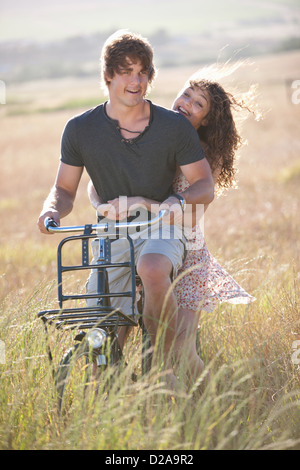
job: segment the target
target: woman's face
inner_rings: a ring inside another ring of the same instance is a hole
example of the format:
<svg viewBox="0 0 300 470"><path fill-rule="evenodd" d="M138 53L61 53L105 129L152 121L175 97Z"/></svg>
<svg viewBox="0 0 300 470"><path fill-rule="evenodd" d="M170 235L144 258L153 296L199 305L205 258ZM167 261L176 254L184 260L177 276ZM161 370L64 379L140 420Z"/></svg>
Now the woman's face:
<svg viewBox="0 0 300 470"><path fill-rule="evenodd" d="M210 103L209 94L206 90L196 86L190 86L182 91L176 99L172 107L173 110L178 112L186 117L191 123L196 130L201 126L207 126L207 117L210 107Z"/></svg>

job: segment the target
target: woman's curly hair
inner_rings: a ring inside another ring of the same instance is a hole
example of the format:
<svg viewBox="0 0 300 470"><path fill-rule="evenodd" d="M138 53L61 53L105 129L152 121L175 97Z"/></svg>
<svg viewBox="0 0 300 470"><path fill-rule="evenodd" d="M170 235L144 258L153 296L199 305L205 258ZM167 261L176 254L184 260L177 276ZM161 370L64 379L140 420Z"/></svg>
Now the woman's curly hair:
<svg viewBox="0 0 300 470"><path fill-rule="evenodd" d="M233 115L233 111L247 110L251 113L255 114L254 110L250 108L253 98L253 87L238 100L230 93L224 90L223 86L217 81L195 76L189 79L189 86L196 87L206 90L210 98L210 109L206 117L207 125L199 128L197 132L205 150L206 157L210 165L212 172L218 169L218 176L216 184L216 192L220 194L225 189L236 186L235 178L236 174L235 159L236 161L236 152L243 142L241 137L237 129Z"/></svg>

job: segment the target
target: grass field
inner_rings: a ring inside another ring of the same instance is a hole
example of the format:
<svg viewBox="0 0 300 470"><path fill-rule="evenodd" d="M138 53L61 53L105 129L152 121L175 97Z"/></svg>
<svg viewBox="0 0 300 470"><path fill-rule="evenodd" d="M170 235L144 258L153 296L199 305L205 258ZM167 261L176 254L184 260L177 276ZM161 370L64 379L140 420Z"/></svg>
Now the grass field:
<svg viewBox="0 0 300 470"><path fill-rule="evenodd" d="M262 58L237 72L234 83L242 88L258 82L258 102L265 118L258 122L251 117L243 123L242 134L249 143L240 150L238 188L215 200L207 212L205 222L205 236L210 250L226 269L257 299L249 306L220 305L212 314L202 314L199 336L202 357L211 375L211 381L199 399L188 393L170 403L166 398L164 384L158 381L158 370L130 385L128 372L124 373L108 401L77 403L75 411L66 418L58 417L42 324L36 317L39 310L56 306L56 247L59 237L41 236L36 227L36 219L55 176L59 156L61 132L68 118L99 101L98 81L69 79L22 84L7 88L6 105L1 105L0 157L1 161L1 218L0 253L1 299L0 338L5 346L5 359L2 353L0 399L0 449L186 449L299 449L300 427L299 389L300 369L298 349L300 338L299 313L300 240L299 195L300 173L299 105L292 103L291 81L299 79L300 52ZM183 82L194 69L160 70L151 98L162 105L169 106ZM63 221L69 224L93 223L95 215L88 202L86 188L88 177L84 175L73 212ZM51 342L56 362L69 342L68 337L53 332ZM129 348L130 366L135 366L139 356L139 340Z"/></svg>

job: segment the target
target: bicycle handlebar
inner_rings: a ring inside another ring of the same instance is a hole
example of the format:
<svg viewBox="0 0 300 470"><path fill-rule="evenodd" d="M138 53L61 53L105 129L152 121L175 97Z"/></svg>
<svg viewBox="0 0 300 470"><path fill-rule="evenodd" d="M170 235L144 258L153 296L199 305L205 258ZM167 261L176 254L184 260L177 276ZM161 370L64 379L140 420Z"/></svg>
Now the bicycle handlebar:
<svg viewBox="0 0 300 470"><path fill-rule="evenodd" d="M163 217L167 214L168 210L165 209L160 211L158 215L154 218L148 221L133 222L120 222L116 223L112 221L112 224L108 223L91 225L90 228L91 232L94 231L101 231L106 232L110 228L116 229L127 228L145 228L155 224L162 220ZM47 217L44 221L45 228L50 232L53 233L81 232L83 232L86 226L83 225L79 226L65 226L61 227L51 218Z"/></svg>

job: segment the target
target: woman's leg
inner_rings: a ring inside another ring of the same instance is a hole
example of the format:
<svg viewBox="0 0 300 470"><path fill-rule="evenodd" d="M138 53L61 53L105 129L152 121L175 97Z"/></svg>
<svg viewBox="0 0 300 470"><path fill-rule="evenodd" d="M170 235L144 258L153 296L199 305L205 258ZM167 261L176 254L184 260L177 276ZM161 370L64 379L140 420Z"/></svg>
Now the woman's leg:
<svg viewBox="0 0 300 470"><path fill-rule="evenodd" d="M198 378L202 373L204 369L204 364L198 354L196 345L197 333L200 315L200 312L195 312L194 310L183 308L178 308L178 315L177 330L176 334L174 352L176 367L180 372L187 375L188 385L191 386ZM185 371L181 371L183 367Z"/></svg>

